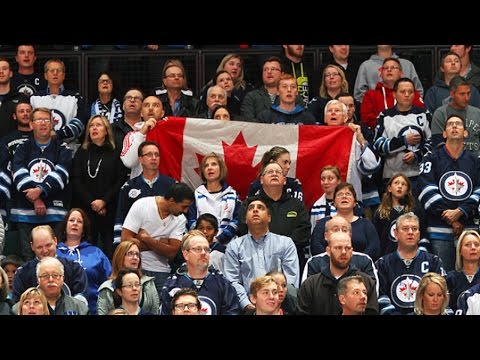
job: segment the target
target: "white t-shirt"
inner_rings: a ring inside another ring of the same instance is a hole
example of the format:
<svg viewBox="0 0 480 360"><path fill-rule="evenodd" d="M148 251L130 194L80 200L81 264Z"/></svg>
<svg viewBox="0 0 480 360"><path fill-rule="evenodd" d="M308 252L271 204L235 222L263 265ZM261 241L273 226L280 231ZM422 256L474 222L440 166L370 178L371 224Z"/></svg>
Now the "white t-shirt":
<svg viewBox="0 0 480 360"><path fill-rule="evenodd" d="M158 240L162 238L171 238L176 239L180 242L186 229L186 219L183 214L176 216L170 215L164 219L160 218L155 198L155 196L141 198L134 202L125 219L123 227L135 233L142 229L148 232L152 238ZM160 272L170 272L171 269L167 257L158 254L151 250L141 251L142 261L142 268L149 271Z"/></svg>

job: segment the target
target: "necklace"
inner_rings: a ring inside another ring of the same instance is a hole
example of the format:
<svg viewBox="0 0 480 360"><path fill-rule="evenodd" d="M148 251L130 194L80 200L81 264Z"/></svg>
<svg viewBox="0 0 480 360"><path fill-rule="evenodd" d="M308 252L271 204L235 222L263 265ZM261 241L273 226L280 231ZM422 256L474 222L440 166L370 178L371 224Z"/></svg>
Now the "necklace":
<svg viewBox="0 0 480 360"><path fill-rule="evenodd" d="M89 152L89 157L87 163L87 169L89 177L93 179L97 177L99 170L101 164L103 159L104 153L105 152L103 152L101 157L99 161L95 170L95 171L94 175L91 174L90 167L90 154Z"/></svg>

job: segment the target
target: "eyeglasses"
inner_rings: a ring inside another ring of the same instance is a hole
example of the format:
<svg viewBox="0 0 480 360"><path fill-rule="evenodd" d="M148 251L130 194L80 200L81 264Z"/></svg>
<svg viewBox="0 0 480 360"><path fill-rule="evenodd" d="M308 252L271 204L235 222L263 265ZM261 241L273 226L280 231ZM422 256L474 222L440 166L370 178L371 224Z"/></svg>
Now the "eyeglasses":
<svg viewBox="0 0 480 360"><path fill-rule="evenodd" d="M197 254L199 254L203 252L207 253L211 253L209 252L211 251L209 247L197 247L193 248L190 248L189 251L191 251Z"/></svg>
<svg viewBox="0 0 480 360"><path fill-rule="evenodd" d="M165 75L165 77L170 78L182 78L185 76L182 74L178 74L172 73L174 74L169 74Z"/></svg>
<svg viewBox="0 0 480 360"><path fill-rule="evenodd" d="M270 67L265 67L267 68L263 68L263 72L272 72L281 71L281 69L280 68L272 67L268 68Z"/></svg>
<svg viewBox="0 0 480 360"><path fill-rule="evenodd" d="M131 290L131 289L135 288L139 289L141 287L141 283L137 282L135 283L131 283L123 285L122 284L122 288L127 288Z"/></svg>
<svg viewBox="0 0 480 360"><path fill-rule="evenodd" d="M56 273L50 274L44 273L46 274L39 275L38 277L42 280L49 280L51 276L54 280L57 280L64 276L63 275L63 274Z"/></svg>
<svg viewBox="0 0 480 360"><path fill-rule="evenodd" d="M459 120L455 121L451 121L447 122L446 127L448 127L446 128L455 126L458 127L464 127L463 122Z"/></svg>
<svg viewBox="0 0 480 360"><path fill-rule="evenodd" d="M148 152L150 153L146 153L140 156L143 156L141 157L156 158L160 158L160 154L158 153Z"/></svg>
<svg viewBox="0 0 480 360"><path fill-rule="evenodd" d="M398 66L383 66L382 69L385 70L397 70L401 68Z"/></svg>
<svg viewBox="0 0 480 360"><path fill-rule="evenodd" d="M64 71L63 69L55 68L53 69L48 69L47 72L52 73L63 73Z"/></svg>
<svg viewBox="0 0 480 360"><path fill-rule="evenodd" d="M128 251L125 256L133 258L134 257L140 258L140 253L138 252L132 251Z"/></svg>
<svg viewBox="0 0 480 360"><path fill-rule="evenodd" d="M195 303L178 303L174 305L175 310L180 311L182 311L186 309L191 310L196 310L198 309L198 305Z"/></svg>
<svg viewBox="0 0 480 360"><path fill-rule="evenodd" d="M40 118L36 119L31 120L36 123L47 123L51 122L51 120L46 118Z"/></svg>
<svg viewBox="0 0 480 360"><path fill-rule="evenodd" d="M112 81L109 79L100 79L99 78L98 83L101 83L112 84Z"/></svg>
<svg viewBox="0 0 480 360"><path fill-rule="evenodd" d="M264 172L264 175L266 175L270 176L275 174L278 175L283 176L283 171L279 170L269 170Z"/></svg>
<svg viewBox="0 0 480 360"><path fill-rule="evenodd" d="M353 198L354 196L353 194L349 192L344 192L346 193L336 193L335 196L336 198L345 197Z"/></svg>
<svg viewBox="0 0 480 360"><path fill-rule="evenodd" d="M325 78L332 77L336 77L341 75L337 72L333 72L335 73L325 73L324 76Z"/></svg>
<svg viewBox="0 0 480 360"><path fill-rule="evenodd" d="M129 100L128 101L138 102L143 100L142 97L138 96L125 96L124 99L125 101Z"/></svg>

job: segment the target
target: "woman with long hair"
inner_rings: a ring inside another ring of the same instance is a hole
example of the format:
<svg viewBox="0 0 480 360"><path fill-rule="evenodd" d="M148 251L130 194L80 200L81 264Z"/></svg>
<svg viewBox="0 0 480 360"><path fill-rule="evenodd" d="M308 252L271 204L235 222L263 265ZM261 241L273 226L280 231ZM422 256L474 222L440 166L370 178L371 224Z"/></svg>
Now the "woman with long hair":
<svg viewBox="0 0 480 360"><path fill-rule="evenodd" d="M118 307L120 303L115 303L114 296L115 287L114 282L118 275L121 269L128 268L138 269L140 275L140 279L142 290L138 301L140 305L147 313L158 314L160 302L154 280L154 277L144 275L141 271L141 257L139 248L132 240L127 240L119 243L113 256L112 263L112 273L109 279L99 286L98 292L97 315L107 315L112 310Z"/></svg>

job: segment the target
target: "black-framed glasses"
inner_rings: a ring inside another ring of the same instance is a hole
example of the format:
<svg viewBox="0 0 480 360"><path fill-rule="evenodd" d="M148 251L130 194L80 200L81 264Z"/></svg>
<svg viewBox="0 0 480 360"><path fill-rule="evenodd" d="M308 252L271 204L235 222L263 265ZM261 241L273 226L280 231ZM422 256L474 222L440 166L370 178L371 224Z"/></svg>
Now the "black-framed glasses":
<svg viewBox="0 0 480 360"><path fill-rule="evenodd" d="M196 310L198 309L198 305L195 303L178 303L174 305L175 310L180 311L184 311L185 309L192 310Z"/></svg>
<svg viewBox="0 0 480 360"><path fill-rule="evenodd" d="M129 100L127 101L139 102L143 101L142 97L138 96L125 96L124 99L125 101Z"/></svg>

